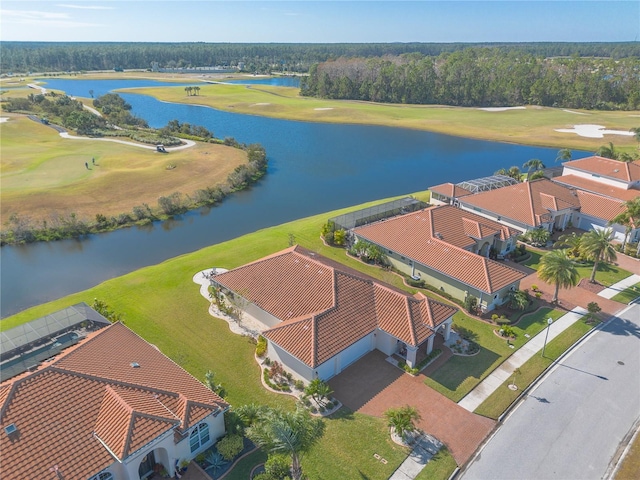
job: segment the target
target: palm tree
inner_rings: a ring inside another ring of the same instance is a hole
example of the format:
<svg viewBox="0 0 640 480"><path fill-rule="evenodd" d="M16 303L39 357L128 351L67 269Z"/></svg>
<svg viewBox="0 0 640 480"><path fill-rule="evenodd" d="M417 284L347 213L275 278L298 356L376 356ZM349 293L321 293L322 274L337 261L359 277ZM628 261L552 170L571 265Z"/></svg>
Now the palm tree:
<svg viewBox="0 0 640 480"><path fill-rule="evenodd" d="M637 197L632 200L627 201L622 205L625 209L624 211L611 220L610 224L618 224L626 226L625 235L622 247L623 253L627 242L629 234L634 227L636 228L640 226L640 197Z"/></svg>
<svg viewBox="0 0 640 480"><path fill-rule="evenodd" d="M554 247L557 248L561 247L563 248L567 248L569 256L575 259L580 257L581 251L581 241L582 237L578 235L574 231L570 234L562 234L554 244Z"/></svg>
<svg viewBox="0 0 640 480"><path fill-rule="evenodd" d="M607 145L602 146L596 151L596 155L606 158L613 159L617 159L618 155L612 142L608 142L610 143Z"/></svg>
<svg viewBox="0 0 640 480"><path fill-rule="evenodd" d="M545 166L541 160L536 158L534 158L529 160L523 164L523 168L528 168L527 174L526 181L529 181L532 173L535 171L537 171L541 170L545 168Z"/></svg>
<svg viewBox="0 0 640 480"><path fill-rule="evenodd" d="M595 229L588 232L582 236L581 245L581 249L584 256L595 263L589 281L595 284L595 277L598 265L602 262L609 263L615 261L617 257L616 252L611 242L613 235L613 229Z"/></svg>
<svg viewBox="0 0 640 480"><path fill-rule="evenodd" d="M415 407L407 405L406 406L397 408L391 408L384 412L384 414L388 421L388 426L394 428L396 434L402 438L404 438L405 433L410 433L416 430L415 422L420 420L421 416Z"/></svg>
<svg viewBox="0 0 640 480"><path fill-rule="evenodd" d="M510 307L517 310L524 310L528 306L529 302L529 298L526 292L519 290L514 290L516 291L511 291L509 295L510 299Z"/></svg>
<svg viewBox="0 0 640 480"><path fill-rule="evenodd" d="M552 299L552 303L558 303L558 293L560 288L571 288L578 284L580 277L579 273L574 263L569 257L566 250L559 249L553 250L542 256L537 274L540 279L548 283L555 285L555 291Z"/></svg>
<svg viewBox="0 0 640 480"><path fill-rule="evenodd" d="M325 423L319 418L313 418L305 408L298 408L293 412L283 410L279 408L266 408L258 413L258 417L254 423L246 429L246 436L259 446L269 452L285 453L291 456L292 462L291 476L293 480L302 480L302 469L300 461L302 454L306 452L321 438L324 433Z"/></svg>
<svg viewBox="0 0 640 480"><path fill-rule="evenodd" d="M521 172L518 166L513 166L511 167L510 167L507 173L508 176L515 179L515 180L520 181L521 177Z"/></svg>
<svg viewBox="0 0 640 480"><path fill-rule="evenodd" d="M185 91L186 91L188 96L192 95L191 94L191 92L193 88L194 87L188 86L186 88L185 86Z"/></svg>
<svg viewBox="0 0 640 480"><path fill-rule="evenodd" d="M570 161L572 158L572 153L570 149L565 148L560 150L559 151L555 160L556 162L561 161L561 162Z"/></svg>

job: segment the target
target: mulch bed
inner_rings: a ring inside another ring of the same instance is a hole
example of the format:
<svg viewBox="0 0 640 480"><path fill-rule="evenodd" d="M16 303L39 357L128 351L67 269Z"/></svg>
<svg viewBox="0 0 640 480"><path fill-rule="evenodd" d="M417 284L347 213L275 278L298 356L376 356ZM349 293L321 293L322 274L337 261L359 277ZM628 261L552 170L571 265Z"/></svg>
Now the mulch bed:
<svg viewBox="0 0 640 480"><path fill-rule="evenodd" d="M600 292L606 288L605 286L599 283L592 283L588 280L590 279L582 278L584 279L581 279L578 285L579 287L584 289L595 294L599 293Z"/></svg>

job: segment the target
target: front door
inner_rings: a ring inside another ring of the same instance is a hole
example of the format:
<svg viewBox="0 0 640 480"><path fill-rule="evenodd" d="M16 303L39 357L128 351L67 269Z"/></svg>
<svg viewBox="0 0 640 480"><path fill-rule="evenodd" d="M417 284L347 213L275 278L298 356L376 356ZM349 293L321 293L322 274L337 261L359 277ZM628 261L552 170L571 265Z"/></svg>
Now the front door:
<svg viewBox="0 0 640 480"><path fill-rule="evenodd" d="M140 480L143 480L151 476L154 472L154 467L156 463L155 458L153 451L151 451L143 458L139 467L139 476Z"/></svg>

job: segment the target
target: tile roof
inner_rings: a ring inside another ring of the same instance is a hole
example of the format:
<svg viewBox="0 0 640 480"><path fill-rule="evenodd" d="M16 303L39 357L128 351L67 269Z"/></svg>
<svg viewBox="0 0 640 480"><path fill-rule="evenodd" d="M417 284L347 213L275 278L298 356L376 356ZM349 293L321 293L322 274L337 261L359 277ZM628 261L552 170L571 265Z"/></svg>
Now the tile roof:
<svg viewBox="0 0 640 480"><path fill-rule="evenodd" d="M65 479L86 479L115 462L111 452L122 460L160 435L177 427L184 431L210 413L226 408L228 404L148 343L119 322L93 334L38 371L10 379L0 385L0 422L2 427L14 423L18 431L10 436L0 432L0 450L2 454L1 475L3 479L52 478L49 468L56 464ZM131 367L132 360L138 362L140 367Z"/></svg>
<svg viewBox="0 0 640 480"><path fill-rule="evenodd" d="M410 345L418 345L434 333L430 328L436 328L456 312L457 308L420 296L415 297L357 271L297 246L214 277L215 282L235 292L243 292L244 297L269 313L281 319L282 323L264 332L264 336L313 368L325 362L360 339L379 328ZM305 285L307 289L301 289L298 285Z"/></svg>
<svg viewBox="0 0 640 480"><path fill-rule="evenodd" d="M627 201L632 200L640 195L640 190L634 189L627 189L619 188L594 180L574 175L563 175L558 177L554 177L552 181L571 187L575 187L582 190L620 200Z"/></svg>
<svg viewBox="0 0 640 480"><path fill-rule="evenodd" d="M506 265L472 253L463 248L475 243L468 236L475 234L482 235L489 234L494 231L503 239L516 235L516 230L466 211L450 206L443 206L396 217L354 229L357 236L395 252L485 293L492 293L522 279L525 275L519 271Z"/></svg>
<svg viewBox="0 0 640 480"><path fill-rule="evenodd" d="M521 183L471 195L463 198L460 202L467 206L480 208L496 215L510 219L530 227L536 227L551 220L549 211L557 211L565 209L578 209L580 205L574 190L546 179L533 180L535 181Z"/></svg>
<svg viewBox="0 0 640 480"><path fill-rule="evenodd" d="M630 183L640 181L640 161L630 162L624 162L598 156L592 156L563 163L564 168L574 169Z"/></svg>
<svg viewBox="0 0 640 480"><path fill-rule="evenodd" d="M458 198L463 196L472 194L472 192L457 185L452 183L443 183L429 188L430 191L446 196L450 198Z"/></svg>
<svg viewBox="0 0 640 480"><path fill-rule="evenodd" d="M593 217L605 220L608 222L612 220L619 214L625 211L625 208L622 201L610 198L584 191L577 190L577 194L581 205L580 212L589 215Z"/></svg>

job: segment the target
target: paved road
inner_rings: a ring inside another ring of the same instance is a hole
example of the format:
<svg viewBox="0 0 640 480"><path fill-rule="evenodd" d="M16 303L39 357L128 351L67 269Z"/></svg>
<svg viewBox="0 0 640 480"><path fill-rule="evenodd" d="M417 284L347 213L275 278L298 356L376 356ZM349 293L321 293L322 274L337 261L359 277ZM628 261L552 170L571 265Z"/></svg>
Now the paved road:
<svg viewBox="0 0 640 480"><path fill-rule="evenodd" d="M461 476L464 480L533 479L589 480L602 478L620 443L640 415L640 305L634 305L589 338L550 373L513 412Z"/></svg>

